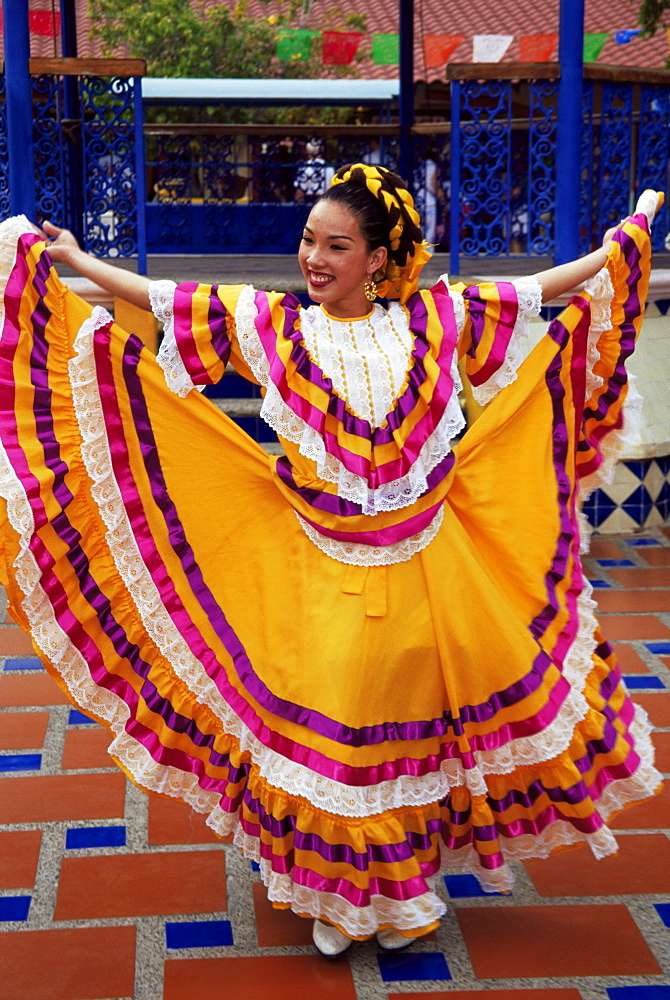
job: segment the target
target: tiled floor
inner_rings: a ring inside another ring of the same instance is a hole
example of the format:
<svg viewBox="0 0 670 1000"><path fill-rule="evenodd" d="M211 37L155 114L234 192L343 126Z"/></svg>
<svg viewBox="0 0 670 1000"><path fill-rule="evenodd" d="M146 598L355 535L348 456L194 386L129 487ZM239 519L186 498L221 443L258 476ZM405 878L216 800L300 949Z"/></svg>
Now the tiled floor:
<svg viewBox="0 0 670 1000"><path fill-rule="evenodd" d="M218 842L201 817L169 799L147 798L109 764L106 732L73 710L45 672L18 628L6 622L2 604L0 620L0 1000L312 1000L547 1000L670 1000L670 786L656 799L623 813L614 824L620 836L620 854L597 863L584 848L517 866L518 881L512 896L483 896L471 875L451 875L441 887L450 910L438 932L403 954L379 954L372 943L356 945L344 959L331 963L313 954L309 922L269 906L257 872L229 845ZM656 529L643 537L594 539L588 566L599 600L604 631L614 640L630 687L654 723L660 770L670 773L670 529Z"/></svg>

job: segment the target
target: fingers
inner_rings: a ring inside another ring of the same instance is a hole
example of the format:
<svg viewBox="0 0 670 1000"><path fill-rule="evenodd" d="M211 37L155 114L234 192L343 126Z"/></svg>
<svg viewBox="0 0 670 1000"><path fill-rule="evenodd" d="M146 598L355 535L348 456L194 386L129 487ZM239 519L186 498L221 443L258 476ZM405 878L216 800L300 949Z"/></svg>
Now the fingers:
<svg viewBox="0 0 670 1000"><path fill-rule="evenodd" d="M52 237L56 237L65 231L65 230L55 225L49 221L45 221L43 224L44 233Z"/></svg>

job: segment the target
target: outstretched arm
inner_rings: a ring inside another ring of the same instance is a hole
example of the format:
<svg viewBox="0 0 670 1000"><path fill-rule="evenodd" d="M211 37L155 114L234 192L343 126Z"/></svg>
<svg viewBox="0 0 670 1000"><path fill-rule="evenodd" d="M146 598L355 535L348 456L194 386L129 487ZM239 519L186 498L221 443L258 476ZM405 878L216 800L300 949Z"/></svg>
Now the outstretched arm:
<svg viewBox="0 0 670 1000"><path fill-rule="evenodd" d="M43 226L43 234L47 241L47 249L51 258L54 263L63 263L103 288L114 296L125 300L145 310L151 309L148 291L150 283L148 278L115 266L98 259L82 250L73 234L68 230L60 228L46 221Z"/></svg>
<svg viewBox="0 0 670 1000"><path fill-rule="evenodd" d="M593 276L605 265L612 237L627 220L623 219L621 223L611 228L605 233L602 246L597 250L577 260L540 272L534 276L542 288L543 303L549 301L573 289ZM640 196L634 214L644 213L647 217L650 227L655 214L664 203L664 194L647 188Z"/></svg>
<svg viewBox="0 0 670 1000"><path fill-rule="evenodd" d="M605 264L610 245L611 237L618 227L614 227L606 233L602 246L595 251L579 259L546 270L533 275L542 288L542 302L547 302L575 288L596 274Z"/></svg>

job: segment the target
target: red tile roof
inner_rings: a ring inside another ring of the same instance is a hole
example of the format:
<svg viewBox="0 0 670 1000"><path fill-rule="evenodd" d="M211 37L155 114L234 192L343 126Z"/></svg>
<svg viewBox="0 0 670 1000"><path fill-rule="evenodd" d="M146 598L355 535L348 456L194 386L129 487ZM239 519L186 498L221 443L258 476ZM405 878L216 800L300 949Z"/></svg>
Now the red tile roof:
<svg viewBox="0 0 670 1000"><path fill-rule="evenodd" d="M446 3L442 0L415 0L415 75L417 79L445 79L444 67L426 68L422 41L425 34L442 34L463 35L464 39L450 57L450 62L471 62L474 34L507 34L515 37L503 60L507 62L519 60L519 39L522 34L545 34L559 32L559 0L470 0L460 3ZM650 67L663 67L670 53L668 38L662 29L653 39L634 38L627 44L618 44L615 39L616 30L636 28L638 3L633 0L585 0L585 32L609 32L610 36L598 59L598 64ZM343 14L361 13L367 16L367 34L398 31L398 0L339 0L338 6ZM99 46L88 39L90 24L87 13L87 0L77 0L79 51L80 56L101 54ZM375 66L369 58L359 64L359 75L364 78L392 78L398 75L397 66ZM310 13L304 26L322 25L322 20L333 7L332 0L311 0ZM54 55L54 39L32 35L32 55ZM267 16L278 10L277 0L266 4L258 0L249 0L249 16ZM51 4L46 0L28 0L32 10L51 10ZM233 4L234 0L205 0L206 5L223 2ZM323 76L332 75L325 66Z"/></svg>

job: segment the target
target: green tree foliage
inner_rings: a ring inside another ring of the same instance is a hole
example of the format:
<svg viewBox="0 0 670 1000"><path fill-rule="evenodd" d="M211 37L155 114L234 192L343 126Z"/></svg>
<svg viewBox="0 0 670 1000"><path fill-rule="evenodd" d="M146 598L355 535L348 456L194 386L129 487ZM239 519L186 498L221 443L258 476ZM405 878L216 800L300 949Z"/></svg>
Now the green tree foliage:
<svg viewBox="0 0 670 1000"><path fill-rule="evenodd" d="M670 9L670 0L642 0L639 10L638 20L640 25L644 30L645 34L652 35L661 27L665 26L666 19L663 17ZM668 26L670 26L670 19L668 19Z"/></svg>
<svg viewBox="0 0 670 1000"><path fill-rule="evenodd" d="M639 9L638 21L640 25L644 30L644 34L648 37L654 35L659 28L670 27L670 0L642 0ZM666 61L666 67L670 68L670 57Z"/></svg>
<svg viewBox="0 0 670 1000"><path fill-rule="evenodd" d="M239 0L234 4L221 3L207 7L196 0L153 0L149 3L132 0L89 0L89 9L93 25L92 37L101 40L106 55L118 54L120 47L130 56L145 59L149 76L244 78L307 78L321 75L319 39L313 39L311 59L281 62L275 56L278 31L282 28L295 28L364 30L365 19L358 15L342 16L336 7L329 9L320 19L320 24L313 23L309 13L310 3L287 0L272 5L278 13L259 18L249 16L248 0ZM352 67L341 67L347 75L352 75Z"/></svg>

